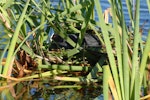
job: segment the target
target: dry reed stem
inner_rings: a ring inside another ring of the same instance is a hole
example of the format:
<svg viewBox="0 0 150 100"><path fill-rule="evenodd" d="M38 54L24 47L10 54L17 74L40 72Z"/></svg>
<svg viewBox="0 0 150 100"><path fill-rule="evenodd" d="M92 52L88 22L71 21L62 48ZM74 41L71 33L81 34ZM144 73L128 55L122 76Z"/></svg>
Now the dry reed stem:
<svg viewBox="0 0 150 100"><path fill-rule="evenodd" d="M115 84L113 78L111 77L113 76L109 77L108 84L109 82L109 86L115 100L120 100L118 98L118 94L117 93Z"/></svg>

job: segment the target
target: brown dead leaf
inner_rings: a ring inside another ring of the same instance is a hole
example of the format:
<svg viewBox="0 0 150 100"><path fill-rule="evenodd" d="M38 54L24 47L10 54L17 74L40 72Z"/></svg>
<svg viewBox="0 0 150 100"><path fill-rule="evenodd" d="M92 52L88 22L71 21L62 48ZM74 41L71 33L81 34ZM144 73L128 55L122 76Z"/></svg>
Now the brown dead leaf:
<svg viewBox="0 0 150 100"><path fill-rule="evenodd" d="M14 70L15 74L17 70L17 76L15 76L20 78L25 76L25 75L30 73L37 68L37 64L36 61L35 61L24 51L22 50L17 53L18 57L19 58L15 60L16 69L14 69L15 71Z"/></svg>
<svg viewBox="0 0 150 100"><path fill-rule="evenodd" d="M15 62L17 69L16 68L18 76L16 77L20 78L24 76L25 74L29 74L32 73L32 70L28 70L26 69L28 65L27 66L27 62L26 61L24 65L21 65L16 59Z"/></svg>
<svg viewBox="0 0 150 100"><path fill-rule="evenodd" d="M26 64L27 62L27 68L24 69L33 69L37 67L37 65L36 61L35 61L26 53L24 52L26 51L21 50L23 51L18 52L19 60L18 60L22 66Z"/></svg>
<svg viewBox="0 0 150 100"><path fill-rule="evenodd" d="M110 76L108 81L109 85L110 88L113 95L115 99L116 100L120 100L118 98L118 94L117 93L115 84L113 79L112 76Z"/></svg>

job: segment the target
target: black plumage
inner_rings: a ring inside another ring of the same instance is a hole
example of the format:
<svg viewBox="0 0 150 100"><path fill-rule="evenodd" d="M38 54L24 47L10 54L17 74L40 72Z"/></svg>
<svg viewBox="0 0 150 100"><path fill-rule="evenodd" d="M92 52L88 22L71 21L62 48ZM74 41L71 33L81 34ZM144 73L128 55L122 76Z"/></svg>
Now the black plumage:
<svg viewBox="0 0 150 100"><path fill-rule="evenodd" d="M95 34L89 33L85 33L85 35L81 45L81 47L85 46L86 47L101 47L101 44L98 38ZM68 42L64 40L66 39L61 38L58 34L54 34L52 38L52 42L50 48L56 49L63 48L68 49L72 49L75 47L73 47L68 43L66 43ZM78 41L79 34L68 34L68 37L74 41L76 44Z"/></svg>

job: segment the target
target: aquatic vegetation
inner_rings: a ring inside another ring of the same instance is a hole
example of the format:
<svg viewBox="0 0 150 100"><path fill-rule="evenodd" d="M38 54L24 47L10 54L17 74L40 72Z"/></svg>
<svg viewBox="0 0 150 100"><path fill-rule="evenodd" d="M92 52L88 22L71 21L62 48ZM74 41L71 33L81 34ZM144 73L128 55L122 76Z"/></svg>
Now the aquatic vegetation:
<svg viewBox="0 0 150 100"><path fill-rule="evenodd" d="M145 99L149 97L149 74L150 32L149 32L146 41L143 41L141 36L142 32L139 25L140 0L136 0L135 4L136 12L132 11L133 4L130 0L126 0L127 7L131 24L131 30L126 24L124 18L122 3L120 0L108 0L111 6L103 12L99 0L59 0L57 5L53 6L53 1L49 0L10 0L6 1L0 2L0 31L1 29L0 38L1 57L0 76L1 82L0 87L2 100L8 99L35 99L39 98L50 99L69 99L73 100L80 99L96 99L100 94L104 96L104 100L112 99L119 100L134 100ZM94 15L98 14L98 20L95 20ZM109 18L112 18L112 22L109 22ZM148 8L150 2L147 0Z"/></svg>

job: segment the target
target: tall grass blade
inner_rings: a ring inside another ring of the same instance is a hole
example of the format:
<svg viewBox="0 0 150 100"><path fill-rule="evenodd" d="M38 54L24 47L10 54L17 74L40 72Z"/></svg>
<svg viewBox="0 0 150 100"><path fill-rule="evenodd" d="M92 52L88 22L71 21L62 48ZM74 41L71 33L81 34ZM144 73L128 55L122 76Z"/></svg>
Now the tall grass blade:
<svg viewBox="0 0 150 100"><path fill-rule="evenodd" d="M20 29L23 23L22 23L24 19L27 9L29 5L30 0L28 0L26 3L26 4L22 13L19 20L15 31L12 39L11 42L9 49L7 58L5 66L3 73L3 75L7 75L7 72L9 68L10 63L13 57L12 57L15 47L18 37Z"/></svg>
<svg viewBox="0 0 150 100"><path fill-rule="evenodd" d="M133 25L133 18L132 5L132 1L130 0L126 0L126 3L127 7L130 20L132 25Z"/></svg>
<svg viewBox="0 0 150 100"><path fill-rule="evenodd" d="M150 51L150 30L149 30L147 39L143 53L140 66L140 87L142 84L143 77L144 75L145 69L147 65L147 61L148 55Z"/></svg>
<svg viewBox="0 0 150 100"><path fill-rule="evenodd" d="M99 19L99 23L98 24L100 28L101 26L103 36L104 38L105 45L107 45L106 48L108 56L111 69L115 84L117 89L116 88L119 97L117 97L121 100L122 100L121 95L120 87L119 78L117 70L117 65L116 67L115 59L113 53L113 52L110 41L108 34L109 34L103 17L102 11L99 0L94 0L96 7L96 8L98 15Z"/></svg>
<svg viewBox="0 0 150 100"><path fill-rule="evenodd" d="M135 87L134 94L134 100L140 100L140 95L141 91L139 90L141 90L140 83L140 77L139 68L136 68L135 76L136 75L135 81L135 85L134 89Z"/></svg>
<svg viewBox="0 0 150 100"><path fill-rule="evenodd" d="M44 38L44 25L41 27L40 26L39 38L39 42L40 48L44 48L41 46L43 46ZM41 15L40 24L44 24L46 22L46 16L45 15L46 11L45 7L46 8L44 3L42 3L42 11L45 13Z"/></svg>
<svg viewBox="0 0 150 100"><path fill-rule="evenodd" d="M108 66L103 66L103 88L104 100L108 100L108 95L109 89L108 80L110 76L109 70L109 66L107 65Z"/></svg>
<svg viewBox="0 0 150 100"><path fill-rule="evenodd" d="M123 54L123 65L122 63L123 71L123 77L124 81L123 79L124 85L124 90L125 100L129 100L129 85L130 83L129 78L130 80L129 73L129 69L128 58L129 60L128 55L128 49L126 41L127 41L127 33L125 27L125 22L123 19L122 24L122 29L123 27L122 31L123 29L122 34L123 34L122 37L122 48L123 52L122 50Z"/></svg>
<svg viewBox="0 0 150 100"><path fill-rule="evenodd" d="M135 25L134 32L134 39L133 48L132 63L132 68L131 83L130 93L131 92L130 94L132 94L134 87L134 86L136 83L135 82L135 78L137 78L136 74L136 70L137 72L139 67L138 54L138 46L140 41L139 40L139 25L140 11L139 12L140 6L140 0L136 0L136 10L135 14L134 27Z"/></svg>
<svg viewBox="0 0 150 100"><path fill-rule="evenodd" d="M123 11L122 5L120 2L121 10L122 10L121 13L121 18L120 16L121 21L119 22L121 22L122 34L122 54L123 52L122 56L123 55L122 59L123 63L122 61L122 67L123 73L120 73L120 75L123 75L123 82L121 86L123 85L124 89L123 87L122 92L123 97L125 100L129 100L129 83L130 85L129 79L130 79L129 75L129 71L128 56L128 50L127 41L127 37L126 24L125 23ZM120 80L121 82L121 79Z"/></svg>
<svg viewBox="0 0 150 100"><path fill-rule="evenodd" d="M114 33L115 39L115 44L117 56L117 60L119 73L120 83L122 96L122 100L124 100L124 89L123 78L123 74L122 59L122 55L121 50L122 48L121 43L122 43L121 39L121 35L122 33L119 34L119 26L118 28L119 25L117 24L122 22L120 20L122 16L120 18L119 13L123 14L121 2L118 1L121 7L121 13L120 10L115 10L118 9L119 9L119 4L117 7L117 2L116 4L115 0L111 0L112 15L113 21L114 32L115 34ZM124 20L123 17L122 20ZM117 20L118 18L118 22Z"/></svg>

